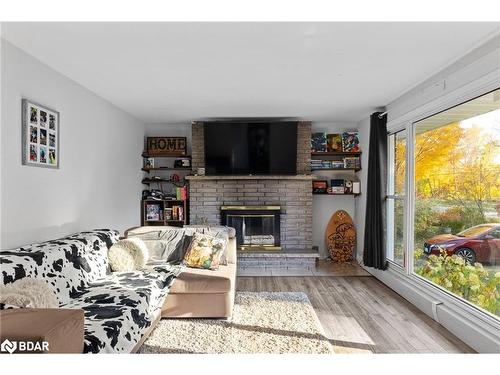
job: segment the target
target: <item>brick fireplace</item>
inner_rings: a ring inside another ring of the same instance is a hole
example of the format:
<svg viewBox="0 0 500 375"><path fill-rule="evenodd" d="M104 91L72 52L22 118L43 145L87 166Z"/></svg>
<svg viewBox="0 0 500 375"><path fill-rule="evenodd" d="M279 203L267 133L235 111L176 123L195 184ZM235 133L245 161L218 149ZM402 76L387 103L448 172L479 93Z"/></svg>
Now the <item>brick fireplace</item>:
<svg viewBox="0 0 500 375"><path fill-rule="evenodd" d="M236 237L238 250L253 251L258 251L281 250L280 241L281 231L280 226L281 206L258 206L252 205L248 206L236 205L234 206L221 206L221 224L227 226L235 228L236 232Z"/></svg>
<svg viewBox="0 0 500 375"><path fill-rule="evenodd" d="M312 193L311 182L313 178L310 173L310 145L311 123L307 121L302 121L298 123L297 156L297 176L188 176L190 193L190 222L194 224L202 224L219 225L222 221L221 206L279 206L280 246L282 252L300 250L310 250L312 246ZM193 173L196 174L198 168L204 167L204 138L203 123L193 122L192 127L192 161Z"/></svg>
<svg viewBox="0 0 500 375"><path fill-rule="evenodd" d="M190 186L190 223L200 224L205 223L218 226L222 221L221 212L221 206L239 205L243 206L280 206L280 245L282 249L312 249L312 199L311 176L284 176L273 179L267 178L252 179L239 177L215 176L189 176Z"/></svg>

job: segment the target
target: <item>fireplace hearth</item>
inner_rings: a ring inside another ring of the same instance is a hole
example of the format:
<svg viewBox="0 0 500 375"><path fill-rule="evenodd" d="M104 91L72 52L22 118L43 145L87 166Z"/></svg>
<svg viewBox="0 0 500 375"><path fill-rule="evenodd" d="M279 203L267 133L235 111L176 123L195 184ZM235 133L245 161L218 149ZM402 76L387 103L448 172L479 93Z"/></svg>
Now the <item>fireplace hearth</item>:
<svg viewBox="0 0 500 375"><path fill-rule="evenodd" d="M238 250L243 251L258 251L281 250L280 239L280 218L281 206L221 206L221 224L235 228Z"/></svg>

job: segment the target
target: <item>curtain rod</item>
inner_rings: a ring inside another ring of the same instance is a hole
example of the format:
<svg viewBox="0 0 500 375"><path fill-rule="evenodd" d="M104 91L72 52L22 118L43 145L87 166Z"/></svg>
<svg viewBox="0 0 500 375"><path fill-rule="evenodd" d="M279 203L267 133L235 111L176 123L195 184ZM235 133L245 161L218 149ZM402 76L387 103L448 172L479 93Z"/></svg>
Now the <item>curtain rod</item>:
<svg viewBox="0 0 500 375"><path fill-rule="evenodd" d="M381 118L388 113L387 111L379 114L378 113L378 117Z"/></svg>

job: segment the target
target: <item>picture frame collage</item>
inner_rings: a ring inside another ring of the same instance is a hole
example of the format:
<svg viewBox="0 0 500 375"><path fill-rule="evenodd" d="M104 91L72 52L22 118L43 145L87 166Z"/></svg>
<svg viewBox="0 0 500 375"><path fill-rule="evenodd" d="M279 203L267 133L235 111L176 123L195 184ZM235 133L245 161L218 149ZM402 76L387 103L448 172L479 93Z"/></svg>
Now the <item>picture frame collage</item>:
<svg viewBox="0 0 500 375"><path fill-rule="evenodd" d="M32 102L27 99L22 99L22 160L22 164L25 165L58 169L60 165L59 142L59 130L60 126L59 119L59 112L42 105Z"/></svg>

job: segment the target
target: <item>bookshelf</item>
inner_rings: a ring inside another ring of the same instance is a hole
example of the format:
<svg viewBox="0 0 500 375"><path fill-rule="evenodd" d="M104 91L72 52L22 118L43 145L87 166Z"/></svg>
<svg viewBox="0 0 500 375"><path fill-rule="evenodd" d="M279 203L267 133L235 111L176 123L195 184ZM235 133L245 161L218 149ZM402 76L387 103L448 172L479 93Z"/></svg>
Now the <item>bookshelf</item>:
<svg viewBox="0 0 500 375"><path fill-rule="evenodd" d="M319 172L323 171L332 173L351 172L358 173L361 169L361 151L357 152L348 152L337 151L333 152L311 152L311 172ZM360 195L360 193L345 192L346 193L321 193L313 192L313 195L324 195L332 197L345 196L349 196L356 197ZM333 190L333 181L339 181L339 178L332 178L336 175L332 175L329 179L324 176L316 181L325 181ZM345 183L350 180L354 184L355 182L359 184L359 178L348 178L343 178ZM351 160L358 160L353 164L347 164L345 160L347 158Z"/></svg>
<svg viewBox="0 0 500 375"><path fill-rule="evenodd" d="M160 190L162 192L155 198L164 198L162 199L153 199L150 194L146 199L141 199L141 226L177 226L181 227L189 223L189 206L187 192L187 183L185 176L191 173L191 156L182 152L160 153L145 151L141 155L143 159L143 167L140 169L145 173L141 182L149 189L156 191ZM185 187L185 194L179 195L178 190ZM177 164L177 159L187 161L187 165L183 162ZM147 159L153 159L151 162Z"/></svg>
<svg viewBox="0 0 500 375"><path fill-rule="evenodd" d="M141 226L181 226L188 224L188 200L160 200L149 199L141 201ZM179 206L182 211L182 216L179 215ZM152 206L158 207L153 210ZM174 213L177 209L177 214Z"/></svg>

